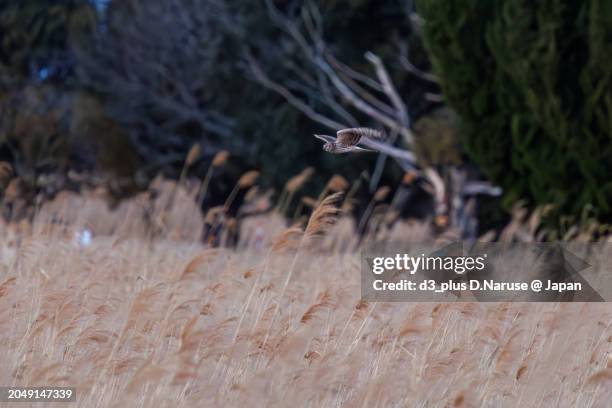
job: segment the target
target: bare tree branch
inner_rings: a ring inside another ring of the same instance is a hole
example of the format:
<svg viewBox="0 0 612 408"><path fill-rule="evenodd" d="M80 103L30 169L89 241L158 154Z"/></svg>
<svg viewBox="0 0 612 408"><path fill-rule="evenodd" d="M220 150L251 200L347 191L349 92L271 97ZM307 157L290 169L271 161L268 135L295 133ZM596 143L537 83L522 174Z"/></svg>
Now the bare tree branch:
<svg viewBox="0 0 612 408"><path fill-rule="evenodd" d="M420 70L409 61L407 57L403 56L400 56L399 62L405 70L418 77L433 83L438 84L440 79L434 74L428 73Z"/></svg>
<svg viewBox="0 0 612 408"><path fill-rule="evenodd" d="M337 129L345 127L345 125L329 118L313 110L312 108L297 97L293 95L291 91L285 87L273 81L267 77L259 65L252 56L247 54L246 57L248 61L250 69L256 80L260 82L264 86L280 95L293 106L307 115L310 119L331 129Z"/></svg>
<svg viewBox="0 0 612 408"><path fill-rule="evenodd" d="M153 161L157 159L150 156L184 152L197 140L206 151L220 150L215 139L222 138L229 139L233 134L236 122L219 111L210 103L213 93L211 75L219 70L216 65L222 42L222 35L215 27L217 17L226 14L224 2L215 0L189 3L189 8L185 8L185 0L173 0L166 2L146 2L124 10L130 21L128 25L116 20L109 21L106 29L96 33L99 37L93 49L76 48L76 54L80 63L79 77L86 86L106 97L108 102L105 106L113 118L128 130L136 150L140 155Z"/></svg>

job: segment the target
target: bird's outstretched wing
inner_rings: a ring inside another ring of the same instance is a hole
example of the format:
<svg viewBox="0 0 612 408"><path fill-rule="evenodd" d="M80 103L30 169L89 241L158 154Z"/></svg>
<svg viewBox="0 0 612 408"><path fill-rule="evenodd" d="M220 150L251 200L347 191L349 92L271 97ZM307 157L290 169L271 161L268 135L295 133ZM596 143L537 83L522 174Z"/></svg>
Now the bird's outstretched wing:
<svg viewBox="0 0 612 408"><path fill-rule="evenodd" d="M333 149L329 152L333 154L359 153L373 152L377 151L363 148L356 146L344 146L337 144L335 144Z"/></svg>
<svg viewBox="0 0 612 408"><path fill-rule="evenodd" d="M314 134L315 137L327 143L328 142L332 143L336 142L336 138L326 135L322 135Z"/></svg>
<svg viewBox="0 0 612 408"><path fill-rule="evenodd" d="M374 129L361 127L362 128L351 128L339 130L337 133L337 142L344 146L354 146L360 143L363 138L373 139L378 140L384 140L385 138L383 132Z"/></svg>
<svg viewBox="0 0 612 408"><path fill-rule="evenodd" d="M356 146L352 146L351 149L355 152L378 152L375 150L363 148Z"/></svg>

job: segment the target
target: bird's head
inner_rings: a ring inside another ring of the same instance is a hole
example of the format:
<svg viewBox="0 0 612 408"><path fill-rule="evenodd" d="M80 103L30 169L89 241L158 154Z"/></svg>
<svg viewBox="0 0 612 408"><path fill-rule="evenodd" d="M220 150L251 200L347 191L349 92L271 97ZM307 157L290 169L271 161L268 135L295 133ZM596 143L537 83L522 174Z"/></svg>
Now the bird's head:
<svg viewBox="0 0 612 408"><path fill-rule="evenodd" d="M326 142L323 146L323 150L327 152L332 152L334 150L334 146L333 143L329 142Z"/></svg>

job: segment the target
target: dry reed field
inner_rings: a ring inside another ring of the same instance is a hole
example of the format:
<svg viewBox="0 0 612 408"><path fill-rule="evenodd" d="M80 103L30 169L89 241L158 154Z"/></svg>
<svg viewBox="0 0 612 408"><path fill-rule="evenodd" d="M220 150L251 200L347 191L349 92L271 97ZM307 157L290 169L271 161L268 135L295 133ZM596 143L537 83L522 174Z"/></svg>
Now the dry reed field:
<svg viewBox="0 0 612 408"><path fill-rule="evenodd" d="M189 237L198 235L203 219L191 206L187 192L181 191L167 219L174 229L159 239L150 239L138 223L142 208L137 197L112 213L93 198L63 197L57 208L42 208L33 225L0 225L0 384L20 386L52 385L77 387L77 402L51 406L110 407L298 406L320 407L609 407L612 400L612 310L608 304L552 303L369 303L360 300L360 254L345 243L353 236L349 219L337 217L334 194L319 204L303 227L289 227L273 214L245 220L237 248L210 248ZM418 223L404 223L388 234L425 238L428 229ZM83 243L77 233L86 227L93 231L91 242ZM70 220L63 224L49 224L50 214Z"/></svg>

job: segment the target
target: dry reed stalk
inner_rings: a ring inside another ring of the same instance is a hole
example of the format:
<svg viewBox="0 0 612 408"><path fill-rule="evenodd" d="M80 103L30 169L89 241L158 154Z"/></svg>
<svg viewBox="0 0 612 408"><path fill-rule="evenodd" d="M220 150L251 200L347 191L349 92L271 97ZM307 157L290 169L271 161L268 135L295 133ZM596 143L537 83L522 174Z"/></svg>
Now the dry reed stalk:
<svg viewBox="0 0 612 408"><path fill-rule="evenodd" d="M303 170L297 175L289 179L286 184L285 187L286 190L291 193L294 193L303 187L303 186L311 177L314 173L314 169L312 167L308 167Z"/></svg>
<svg viewBox="0 0 612 408"><path fill-rule="evenodd" d="M222 166L226 163L230 156L229 152L224 150L219 152L213 157L211 164L212 168L217 168Z"/></svg>
<svg viewBox="0 0 612 408"><path fill-rule="evenodd" d="M279 197L278 198L276 205L274 208L274 211L280 214L281 214L281 209L283 208L284 204L285 201L288 194L288 193L284 187Z"/></svg>
<svg viewBox="0 0 612 408"><path fill-rule="evenodd" d="M306 196L304 197L303 197L301 201L305 204L304 205L310 208L315 208L317 204L317 200L312 197Z"/></svg>
<svg viewBox="0 0 612 408"><path fill-rule="evenodd" d="M215 227L218 223L219 217L223 214L225 210L224 206L218 206L214 207L211 207L207 212L204 218L204 223Z"/></svg>
<svg viewBox="0 0 612 408"><path fill-rule="evenodd" d="M222 229L221 234L220 243L221 247L226 247L230 244L229 240L233 233L234 235L238 228L238 221L234 217L230 217L225 220L223 231Z"/></svg>
<svg viewBox="0 0 612 408"><path fill-rule="evenodd" d="M262 275L263 270L253 252L228 251L229 265L218 260L210 265L210 274L202 277L203 263L193 268L189 281L177 282L176 277L199 252L193 246L159 241L153 249L135 239L111 249L112 239L92 242L91 248L79 253L59 239L50 242L35 236L25 240L20 267L14 265L14 249L5 241L0 243L0 345L6 376L25 384L34 381L77 386L80 390L79 405L160 406L159 396L164 395L163 406L180 400L184 406L216 404L205 395L237 405L259 398L262 404L299 404L307 399L316 406L387 405L477 406L482 405L523 406L607 406L610 395L612 361L608 355L612 340L610 316L604 304L549 304L434 304L368 303L359 300L359 254L337 255L329 262L307 266L307 277L300 273L309 255L305 247L282 299L277 298L292 256L301 238L299 227L274 240L280 247L266 249L270 254L270 275ZM51 278L44 284L37 271L41 264ZM162 283L156 290L140 289L149 282ZM414 372L409 384L397 372ZM349 235L326 234L340 242ZM405 225L404 236L412 234L414 226ZM235 316L239 321L223 326L223 322ZM269 326L277 307L276 322ZM265 225L263 235L271 232Z"/></svg>
<svg viewBox="0 0 612 408"><path fill-rule="evenodd" d="M135 393L147 383L152 382L159 384L161 379L167 374L167 370L164 369L153 364L153 357L150 357L138 368L125 388L128 393Z"/></svg>
<svg viewBox="0 0 612 408"><path fill-rule="evenodd" d="M253 186L259 177L260 173L258 171L254 170L250 170L243 174L239 179L237 185L241 188L248 188Z"/></svg>
<svg viewBox="0 0 612 408"><path fill-rule="evenodd" d="M304 207L313 208L314 208L318 205L317 200L312 197L308 196L304 196L300 201L294 212L293 218L294 222L302 215L302 210L303 212Z"/></svg>
<svg viewBox="0 0 612 408"><path fill-rule="evenodd" d="M185 353L195 349L198 346L200 337L203 333L202 331L198 331L194 330L198 320L199 315L195 315L187 322L181 331L180 338L180 342L179 349L177 352L177 354Z"/></svg>
<svg viewBox="0 0 612 408"><path fill-rule="evenodd" d="M349 182L343 177L339 175L334 175L329 181L327 185L327 189L332 192L341 192L345 190L349 187Z"/></svg>
<svg viewBox="0 0 612 408"><path fill-rule="evenodd" d="M391 188L387 186L380 186L382 187L378 188L374 195L374 200L378 202L384 201L386 197L387 197L391 190Z"/></svg>
<svg viewBox="0 0 612 408"><path fill-rule="evenodd" d="M13 168L10 163L4 161L0 161L0 186L3 190L8 183L10 179L13 174Z"/></svg>
<svg viewBox="0 0 612 408"><path fill-rule="evenodd" d="M184 184L187 173L188 170L191 166L199 157L201 149L199 144L195 143L190 149L187 154L177 182L173 186L172 191L164 209L166 211L170 211L173 206L175 201L178 188Z"/></svg>
<svg viewBox="0 0 612 408"><path fill-rule="evenodd" d="M349 191L346 195L344 199L344 201L341 206L342 209L346 211L351 211L353 207L353 198L356 193L361 186L362 182L362 177L360 176L357 180L353 182Z"/></svg>
<svg viewBox="0 0 612 408"><path fill-rule="evenodd" d="M304 324L314 319L319 311L327 309L332 309L337 305L332 301L332 297L328 290L326 290L319 295L317 301L306 310L300 319L300 323Z"/></svg>
<svg viewBox="0 0 612 408"><path fill-rule="evenodd" d="M321 192L317 200L317 203L321 203L329 191L330 192L340 192L344 191L348 188L349 184L345 178L337 174L332 176L324 188Z"/></svg>
<svg viewBox="0 0 612 408"><path fill-rule="evenodd" d="M378 235L385 221L391 212L390 207L386 204L380 204L375 206L372 212L369 223L372 225L368 227L368 232L371 238L376 241L381 241L382 237Z"/></svg>
<svg viewBox="0 0 612 408"><path fill-rule="evenodd" d="M305 244L308 244L325 232L325 230L333 225L337 218L341 210L337 207L343 196L343 192L337 192L325 198L317 208L315 209L310 217L305 230L303 239Z"/></svg>
<svg viewBox="0 0 612 408"><path fill-rule="evenodd" d="M275 253L287 250L296 250L299 244L299 240L303 232L301 227L297 226L293 226L284 230L273 242L271 247L271 251Z"/></svg>
<svg viewBox="0 0 612 408"><path fill-rule="evenodd" d="M186 265L180 275L178 279L180 281L188 278L196 273L198 269L202 264L210 262L216 258L219 254L219 249L209 249L197 255L190 260Z"/></svg>
<svg viewBox="0 0 612 408"><path fill-rule="evenodd" d="M198 208L201 208L202 204L207 192L214 170L225 165L225 164L229 158L229 152L225 151L221 151L216 153L211 162L209 166L206 174L204 179L201 184L196 195Z"/></svg>
<svg viewBox="0 0 612 408"><path fill-rule="evenodd" d="M291 218L294 222L300 217L304 208L304 204L303 200L300 200L294 211L293 215Z"/></svg>
<svg viewBox="0 0 612 408"><path fill-rule="evenodd" d="M190 149L187 155L185 162L184 167L187 168L191 167L200 156L201 150L199 143L195 143Z"/></svg>
<svg viewBox="0 0 612 408"><path fill-rule="evenodd" d="M260 196L260 192L258 186L254 186L250 188L249 189L245 194L244 199L248 202L254 201L256 199Z"/></svg>
<svg viewBox="0 0 612 408"><path fill-rule="evenodd" d="M439 214L434 216L433 222L436 227L441 230L442 230L446 229L449 225L449 218L447 215L443 214Z"/></svg>
<svg viewBox="0 0 612 408"><path fill-rule="evenodd" d="M297 250L292 260L278 298L267 330L261 347L265 349L273 327L276 321L280 305L296 267L302 248L313 242L314 239L322 234L326 228L332 225L339 211L337 205L342 197L342 193L339 192L325 198L313 212L297 247ZM256 363L257 368L260 364L261 354Z"/></svg>
<svg viewBox="0 0 612 408"><path fill-rule="evenodd" d="M235 185L227 199L224 205L225 210L228 211L235 198L237 194L240 189L248 188L252 187L259 177L260 173L256 170L248 171L241 176Z"/></svg>
<svg viewBox="0 0 612 408"><path fill-rule="evenodd" d="M311 167L307 167L301 172L297 175L289 179L285 185L284 189L278 204L279 212L282 215L284 215L291 204L292 199L294 195L311 177L314 173L314 169Z"/></svg>
<svg viewBox="0 0 612 408"><path fill-rule="evenodd" d="M402 184L406 185L410 185L413 184L416 179L417 179L418 175L416 172L410 171L408 171L404 173L402 180Z"/></svg>
<svg viewBox="0 0 612 408"><path fill-rule="evenodd" d="M363 234L366 229L366 224L369 222L374 210L376 203L383 201L386 198L390 191L390 187L386 186L382 186L376 191L365 210L360 219L358 226L358 231Z"/></svg>
<svg viewBox="0 0 612 408"><path fill-rule="evenodd" d="M10 287L14 285L15 285L16 279L17 281L16 277L10 277L6 279L5 278L4 282L0 283L0 298L2 298L8 292Z"/></svg>

